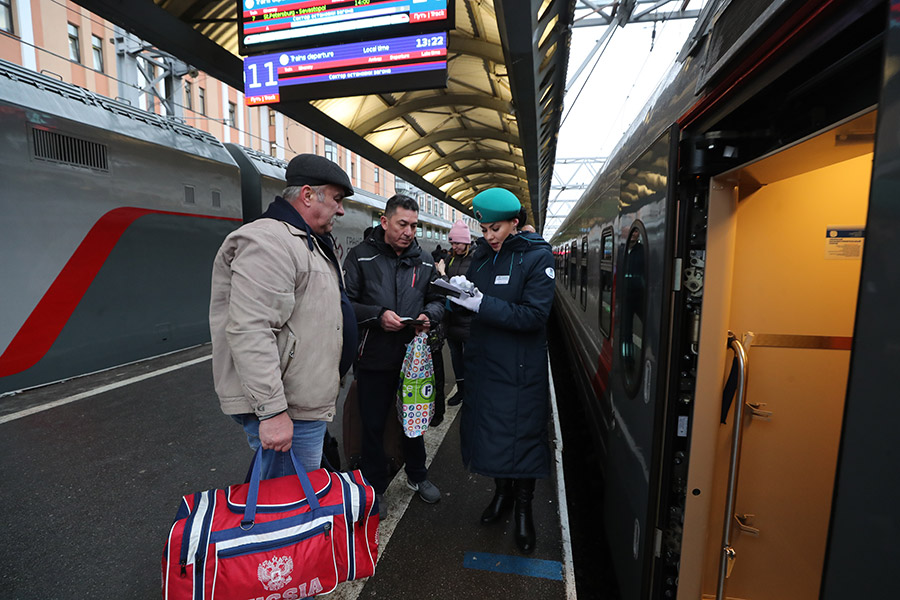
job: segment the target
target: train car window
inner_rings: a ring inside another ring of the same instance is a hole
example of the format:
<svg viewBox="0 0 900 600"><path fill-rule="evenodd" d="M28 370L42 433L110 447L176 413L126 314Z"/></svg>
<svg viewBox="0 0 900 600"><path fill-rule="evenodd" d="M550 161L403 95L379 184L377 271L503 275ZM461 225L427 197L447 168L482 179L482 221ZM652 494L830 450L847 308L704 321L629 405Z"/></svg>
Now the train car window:
<svg viewBox="0 0 900 600"><path fill-rule="evenodd" d="M612 318L613 261L614 244L613 229L608 227L601 233L600 282L599 327L606 338L610 337Z"/></svg>
<svg viewBox="0 0 900 600"><path fill-rule="evenodd" d="M570 291L574 299L575 296L575 292L577 285L577 276L578 250L575 240L571 244L569 268L570 273L569 282Z"/></svg>
<svg viewBox="0 0 900 600"><path fill-rule="evenodd" d="M184 204L195 204L195 188L192 186L184 185Z"/></svg>
<svg viewBox="0 0 900 600"><path fill-rule="evenodd" d="M619 305L621 313L620 322L619 347L626 392L632 397L637 393L642 375L642 368L644 344L644 326L646 321L647 267L647 238L645 229L641 221L636 221L628 235L623 262L623 285Z"/></svg>
<svg viewBox="0 0 900 600"><path fill-rule="evenodd" d="M587 297L588 264L588 259L589 255L588 250L588 239L586 235L582 239L582 245L580 257L581 258L580 271L580 301L583 310L586 309Z"/></svg>
<svg viewBox="0 0 900 600"><path fill-rule="evenodd" d="M221 207L221 192L217 190L211 190L211 206L217 208Z"/></svg>

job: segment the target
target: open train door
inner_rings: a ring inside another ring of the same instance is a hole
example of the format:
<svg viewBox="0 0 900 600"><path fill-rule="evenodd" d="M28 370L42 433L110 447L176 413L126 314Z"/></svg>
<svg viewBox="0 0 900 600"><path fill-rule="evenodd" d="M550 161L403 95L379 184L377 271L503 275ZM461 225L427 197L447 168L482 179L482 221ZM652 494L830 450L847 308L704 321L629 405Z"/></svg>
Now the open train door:
<svg viewBox="0 0 900 600"><path fill-rule="evenodd" d="M886 30L884 70L879 108L866 237L844 419L821 597L825 600L852 598L884 598L897 596L896 550L900 529L900 446L898 442L900 371L900 265L897 257L900 226L900 87L900 0L891 0L888 26Z"/></svg>
<svg viewBox="0 0 900 600"><path fill-rule="evenodd" d="M606 488L619 500L603 502L603 515L622 599L647 598L656 549L661 533L656 524L663 435L666 405L664 401L668 372L670 307L673 272L673 245L676 205L674 186L677 163L677 126L666 131L623 172L619 184L619 213L615 222L617 246L615 250L615 310L613 366L608 388L612 414L604 475Z"/></svg>
<svg viewBox="0 0 900 600"><path fill-rule="evenodd" d="M813 600L818 597L825 552L851 352L871 175L875 111L869 111L746 165L712 178L709 201L705 288L699 351L680 591L680 597ZM733 386L725 384L733 368Z"/></svg>

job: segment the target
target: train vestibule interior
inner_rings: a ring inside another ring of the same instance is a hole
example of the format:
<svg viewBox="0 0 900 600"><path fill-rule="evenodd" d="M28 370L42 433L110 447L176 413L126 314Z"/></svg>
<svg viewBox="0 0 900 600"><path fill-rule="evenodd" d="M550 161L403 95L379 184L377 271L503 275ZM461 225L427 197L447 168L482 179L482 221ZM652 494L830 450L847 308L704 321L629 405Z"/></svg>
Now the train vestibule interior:
<svg viewBox="0 0 900 600"><path fill-rule="evenodd" d="M876 114L874 109L749 164L714 177L710 182L706 270L679 590L679 598L716 598L720 570L726 572L723 597L748 600L768 598L818 599L824 561L850 359L872 167ZM747 346L747 385L733 514L725 514L737 398L722 425L723 388L735 354L725 346L729 330ZM731 520L733 559L721 559L725 519Z"/></svg>

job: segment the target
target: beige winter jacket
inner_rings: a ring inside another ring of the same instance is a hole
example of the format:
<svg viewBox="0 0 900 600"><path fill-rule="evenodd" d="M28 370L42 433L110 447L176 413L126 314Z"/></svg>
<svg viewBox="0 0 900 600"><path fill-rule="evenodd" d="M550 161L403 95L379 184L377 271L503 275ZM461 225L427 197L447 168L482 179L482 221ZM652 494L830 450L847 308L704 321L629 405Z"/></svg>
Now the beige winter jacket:
<svg viewBox="0 0 900 600"><path fill-rule="evenodd" d="M216 391L224 414L254 413L262 419L286 410L292 419L332 421L339 389L339 364L342 348L342 315L340 303L339 273L314 238L312 251L305 232L286 223L272 219L261 219L238 228L227 237L216 255L213 266L210 311L213 374Z"/></svg>

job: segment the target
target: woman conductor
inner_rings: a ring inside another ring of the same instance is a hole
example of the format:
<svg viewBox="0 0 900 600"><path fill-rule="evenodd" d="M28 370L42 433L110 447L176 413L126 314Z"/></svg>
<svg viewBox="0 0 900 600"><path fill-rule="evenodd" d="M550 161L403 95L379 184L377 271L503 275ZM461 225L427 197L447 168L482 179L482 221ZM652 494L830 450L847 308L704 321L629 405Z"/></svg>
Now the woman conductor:
<svg viewBox="0 0 900 600"><path fill-rule="evenodd" d="M483 235L474 252L466 277L476 286L472 296L451 300L475 312L469 339L465 347L465 372L467 382L462 410L461 435L463 461L472 472L495 478L495 495L481 517L483 524L495 522L514 504L515 538L518 548L527 555L535 549L535 537L531 508L535 479L549 477L550 459L546 428L549 412L549 393L546 327L555 292L554 260L549 244L535 233L516 233L518 224L524 221L524 210L515 195L505 189L493 188L479 193L473 200L475 215L480 222Z"/></svg>

